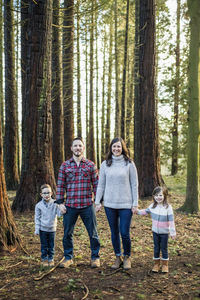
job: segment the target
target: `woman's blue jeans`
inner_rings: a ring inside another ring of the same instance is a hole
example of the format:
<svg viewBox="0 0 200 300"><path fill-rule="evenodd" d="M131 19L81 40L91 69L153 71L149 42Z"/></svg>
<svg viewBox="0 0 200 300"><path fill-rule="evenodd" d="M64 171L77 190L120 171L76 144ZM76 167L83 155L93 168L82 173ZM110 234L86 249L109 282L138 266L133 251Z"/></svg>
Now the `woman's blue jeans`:
<svg viewBox="0 0 200 300"><path fill-rule="evenodd" d="M55 236L56 232L48 232L40 230L40 234L41 250L41 259L44 260L52 261L54 256L54 246Z"/></svg>
<svg viewBox="0 0 200 300"><path fill-rule="evenodd" d="M105 207L105 212L110 226L112 243L114 250L116 256L121 256L121 248L120 235L121 235L123 247L124 252L123 253L124 256L130 256L131 252L130 226L131 224L132 213L131 209L116 209Z"/></svg>
<svg viewBox="0 0 200 300"><path fill-rule="evenodd" d="M159 259L160 257L160 250L162 253L162 259L164 260L168 260L168 234L160 234L153 232L154 250L154 259Z"/></svg>

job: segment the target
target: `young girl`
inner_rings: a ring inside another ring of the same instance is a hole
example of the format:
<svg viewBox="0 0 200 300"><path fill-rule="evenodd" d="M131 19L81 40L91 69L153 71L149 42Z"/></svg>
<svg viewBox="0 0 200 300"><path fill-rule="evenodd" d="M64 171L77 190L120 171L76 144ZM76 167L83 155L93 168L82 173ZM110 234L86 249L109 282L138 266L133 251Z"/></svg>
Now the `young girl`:
<svg viewBox="0 0 200 300"><path fill-rule="evenodd" d="M175 239L176 234L173 211L172 206L167 203L167 191L162 187L159 186L154 189L152 196L154 201L147 209L137 210L137 214L144 215L151 214L152 222L152 226L154 246L154 265L152 271L154 272L158 272L160 268L160 249L162 253L162 272L167 274L168 270L168 233L172 237L170 238Z"/></svg>
<svg viewBox="0 0 200 300"><path fill-rule="evenodd" d="M58 204L54 203L55 200L52 199L52 191L51 186L47 184L43 184L40 189L41 189L41 194L42 200L37 203L35 207L35 234L40 236L41 247L41 251L42 267L50 267L54 266L54 259L53 261L54 253L54 245L55 237L57 222L57 215L60 216L62 215L60 210Z"/></svg>

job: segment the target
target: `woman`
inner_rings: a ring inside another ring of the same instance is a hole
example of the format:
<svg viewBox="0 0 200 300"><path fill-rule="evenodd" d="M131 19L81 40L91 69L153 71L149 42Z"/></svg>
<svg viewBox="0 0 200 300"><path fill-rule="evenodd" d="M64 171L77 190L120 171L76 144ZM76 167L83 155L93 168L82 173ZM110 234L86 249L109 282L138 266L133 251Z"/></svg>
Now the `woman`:
<svg viewBox="0 0 200 300"><path fill-rule="evenodd" d="M131 251L130 228L132 215L137 208L138 202L138 180L136 167L129 157L127 148L122 138L114 138L111 142L107 158L102 164L100 170L100 175L95 202L97 211L101 210L101 201L103 197L105 211L111 231L111 235L112 243L116 257L115 263L110 268L116 269L120 267L122 263L121 254L122 256L121 250L120 235L121 235L124 253L123 265L124 269L131 269L131 261L130 257Z"/></svg>

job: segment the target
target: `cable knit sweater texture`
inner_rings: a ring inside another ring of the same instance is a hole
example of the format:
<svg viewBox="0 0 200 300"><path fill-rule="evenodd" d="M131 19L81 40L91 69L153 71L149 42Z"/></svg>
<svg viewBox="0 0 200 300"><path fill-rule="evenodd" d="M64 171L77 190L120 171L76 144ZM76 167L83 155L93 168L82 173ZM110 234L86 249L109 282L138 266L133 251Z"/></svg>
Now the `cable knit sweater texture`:
<svg viewBox="0 0 200 300"><path fill-rule="evenodd" d="M98 205L103 197L104 205L106 207L117 209L130 209L134 206L138 206L138 179L137 172L134 162L129 162L131 163L125 161L123 155L117 156L112 156L112 164L110 167L106 165L106 161L103 162L100 169L100 175L97 190L95 203Z"/></svg>

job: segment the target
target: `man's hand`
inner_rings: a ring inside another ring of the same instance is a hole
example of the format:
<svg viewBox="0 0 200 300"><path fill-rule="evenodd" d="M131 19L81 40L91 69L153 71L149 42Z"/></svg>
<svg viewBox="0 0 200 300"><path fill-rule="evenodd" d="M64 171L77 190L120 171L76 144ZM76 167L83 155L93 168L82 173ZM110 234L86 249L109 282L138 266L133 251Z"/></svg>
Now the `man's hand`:
<svg viewBox="0 0 200 300"><path fill-rule="evenodd" d="M95 207L95 211L97 212L100 211L102 205L101 204L97 204Z"/></svg>
<svg viewBox="0 0 200 300"><path fill-rule="evenodd" d="M67 209L65 205L64 204L60 204L59 207L60 210L62 214L65 214L67 211Z"/></svg>

